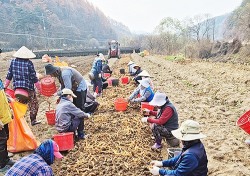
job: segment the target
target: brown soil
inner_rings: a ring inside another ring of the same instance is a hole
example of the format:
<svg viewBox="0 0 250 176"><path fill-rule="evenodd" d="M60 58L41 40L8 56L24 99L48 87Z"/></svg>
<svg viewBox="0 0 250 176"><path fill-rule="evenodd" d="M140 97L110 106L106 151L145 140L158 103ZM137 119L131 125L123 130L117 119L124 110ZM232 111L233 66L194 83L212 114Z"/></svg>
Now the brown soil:
<svg viewBox="0 0 250 176"><path fill-rule="evenodd" d="M202 132L208 136L206 139L202 140L206 148L209 161L209 175L214 176L225 176L230 175L245 176L249 174L250 156L249 147L244 142L248 135L236 125L236 121L245 111L249 110L250 98L249 100L250 70L248 66L225 63L216 63L192 60L186 60L179 62L173 62L167 61L160 57L154 56L149 56L142 58L136 54L132 54L132 60L139 64L153 76L155 90L161 90L167 93L167 94L178 110L180 123L187 119L193 119L199 121L201 125ZM140 122L141 117L139 106L130 104L126 112L116 112L114 109L114 100L119 97L126 97L132 92L135 87L131 84L108 88L98 100L101 104L98 111L91 118L85 121L85 131L91 136L85 140L77 142L74 149L64 154L65 156L61 162L57 162L52 166L56 175L151 175L147 169L149 162L153 159L159 159L166 158L166 150L167 144L163 143L165 148L161 151L153 151L149 148L153 143L148 125ZM55 129L46 123L45 112L48 108L48 104L45 98L41 96L39 99L40 105L39 113L37 118L43 121L43 125L38 125L31 128L36 137L41 141L50 138L56 133ZM77 68L84 76L89 70L94 57L77 57L79 58L62 59L70 64L78 65ZM114 64L113 68L115 72L114 77L121 78L119 71L120 68L127 68L127 64L130 59L129 57L123 57ZM2 79L5 78L9 65L9 61L0 61L1 67L0 75ZM43 72L41 60L34 60L34 64L39 72ZM13 156L16 159L27 154L27 152ZM55 107L55 98L51 98L52 107ZM28 115L26 118L29 123Z"/></svg>

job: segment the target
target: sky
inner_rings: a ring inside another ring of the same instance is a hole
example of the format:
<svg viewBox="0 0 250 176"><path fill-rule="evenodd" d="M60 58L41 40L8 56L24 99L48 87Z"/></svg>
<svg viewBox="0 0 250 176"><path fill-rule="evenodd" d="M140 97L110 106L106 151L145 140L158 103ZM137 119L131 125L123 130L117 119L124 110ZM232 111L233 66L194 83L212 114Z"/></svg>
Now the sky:
<svg viewBox="0 0 250 176"><path fill-rule="evenodd" d="M137 33L151 33L164 17L169 17L176 18L182 20L188 17L192 17L196 15L205 14L210 14L212 17L222 15L231 12L241 4L242 0L87 0L92 4L100 9L105 15L110 17L115 20L122 23L128 27L131 31Z"/></svg>

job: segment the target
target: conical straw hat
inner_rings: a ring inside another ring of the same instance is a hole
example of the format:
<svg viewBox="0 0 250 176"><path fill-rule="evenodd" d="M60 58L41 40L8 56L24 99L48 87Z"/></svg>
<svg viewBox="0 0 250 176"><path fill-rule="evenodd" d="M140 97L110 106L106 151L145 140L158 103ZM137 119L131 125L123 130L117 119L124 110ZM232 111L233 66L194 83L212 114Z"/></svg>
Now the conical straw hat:
<svg viewBox="0 0 250 176"><path fill-rule="evenodd" d="M24 46L22 46L13 56L13 57L25 59L31 59L36 57L36 55L30 50Z"/></svg>

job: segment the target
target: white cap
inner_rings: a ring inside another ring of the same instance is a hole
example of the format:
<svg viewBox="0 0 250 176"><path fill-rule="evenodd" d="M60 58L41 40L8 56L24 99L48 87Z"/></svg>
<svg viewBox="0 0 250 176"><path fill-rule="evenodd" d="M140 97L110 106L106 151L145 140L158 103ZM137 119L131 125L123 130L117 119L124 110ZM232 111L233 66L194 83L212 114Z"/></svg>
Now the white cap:
<svg viewBox="0 0 250 176"><path fill-rule="evenodd" d="M148 81L149 80L144 79L142 80L138 80L138 81L140 84L141 85L146 88L150 87L150 85Z"/></svg>
<svg viewBox="0 0 250 176"><path fill-rule="evenodd" d="M134 62L133 61L129 61L128 65L127 63L128 66L132 64L134 64Z"/></svg>
<svg viewBox="0 0 250 176"><path fill-rule="evenodd" d="M167 101L167 97L165 93L157 92L156 92L152 100L152 101L149 102L150 105L155 106L160 106L164 105Z"/></svg>
<svg viewBox="0 0 250 176"><path fill-rule="evenodd" d="M146 77L150 77L149 73L145 70L142 71L142 72L137 75L139 76Z"/></svg>
<svg viewBox="0 0 250 176"><path fill-rule="evenodd" d="M77 97L73 92L71 89L65 88L62 90L62 95L72 95L75 99Z"/></svg>

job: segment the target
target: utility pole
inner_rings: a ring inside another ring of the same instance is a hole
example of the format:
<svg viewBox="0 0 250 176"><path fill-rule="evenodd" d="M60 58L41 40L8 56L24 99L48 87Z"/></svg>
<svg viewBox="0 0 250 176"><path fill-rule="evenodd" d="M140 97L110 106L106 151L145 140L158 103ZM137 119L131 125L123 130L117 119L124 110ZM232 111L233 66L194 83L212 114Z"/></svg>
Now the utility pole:
<svg viewBox="0 0 250 176"><path fill-rule="evenodd" d="M49 44L48 39L48 35L46 31L45 22L43 12L42 15L43 28L45 35L46 39L45 44L45 49L48 50L49 50Z"/></svg>

